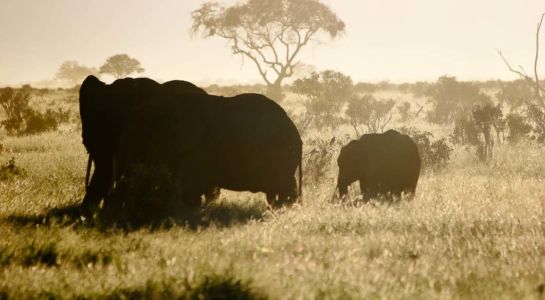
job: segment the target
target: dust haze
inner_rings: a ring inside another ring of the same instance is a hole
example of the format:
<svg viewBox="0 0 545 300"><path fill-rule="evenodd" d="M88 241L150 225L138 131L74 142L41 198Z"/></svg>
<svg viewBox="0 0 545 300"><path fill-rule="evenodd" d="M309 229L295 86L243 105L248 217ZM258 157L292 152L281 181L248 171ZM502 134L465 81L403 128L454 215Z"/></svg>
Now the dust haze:
<svg viewBox="0 0 545 300"><path fill-rule="evenodd" d="M34 1L0 0L0 268L0 299L52 298L219 299L516 298L543 299L545 291L544 201L545 197L545 69L544 36L545 4L541 1L431 1L235 0L215 2L206 0Z"/></svg>

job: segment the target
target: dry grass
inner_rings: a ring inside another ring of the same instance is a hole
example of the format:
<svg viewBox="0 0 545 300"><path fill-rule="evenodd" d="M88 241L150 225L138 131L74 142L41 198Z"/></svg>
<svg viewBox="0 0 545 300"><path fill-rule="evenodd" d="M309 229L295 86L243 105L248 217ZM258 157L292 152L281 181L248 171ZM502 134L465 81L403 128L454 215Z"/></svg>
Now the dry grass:
<svg viewBox="0 0 545 300"><path fill-rule="evenodd" d="M545 197L545 158L542 148L530 143L498 146L495 159L488 164L478 163L472 154L458 147L446 169L422 175L415 199L390 205L333 204L330 200L336 170L332 167L325 175L325 183L306 187L303 204L287 209L268 211L262 194L224 192L219 201L205 208L202 221L195 226L179 225L159 230L142 229L130 232L88 225L85 221L59 218L47 219L47 212L76 203L82 198L86 157L77 129L60 132L20 138L7 137L2 140L4 151L0 156L0 166L14 156L17 166L25 169L27 174L0 182L0 297L25 298L170 298L177 297L195 299L225 295L239 299L270 298L275 299L450 298L540 298L545 286L545 226L543 213Z"/></svg>

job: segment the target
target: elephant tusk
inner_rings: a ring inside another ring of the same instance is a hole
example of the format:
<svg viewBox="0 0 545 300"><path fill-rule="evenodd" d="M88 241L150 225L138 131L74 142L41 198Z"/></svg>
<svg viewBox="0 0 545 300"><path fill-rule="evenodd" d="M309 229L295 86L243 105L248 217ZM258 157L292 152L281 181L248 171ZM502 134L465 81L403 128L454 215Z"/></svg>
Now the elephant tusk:
<svg viewBox="0 0 545 300"><path fill-rule="evenodd" d="M87 192L89 188L89 184L90 172L92 164L92 158L90 154L89 153L87 167L86 171L85 182L85 191Z"/></svg>

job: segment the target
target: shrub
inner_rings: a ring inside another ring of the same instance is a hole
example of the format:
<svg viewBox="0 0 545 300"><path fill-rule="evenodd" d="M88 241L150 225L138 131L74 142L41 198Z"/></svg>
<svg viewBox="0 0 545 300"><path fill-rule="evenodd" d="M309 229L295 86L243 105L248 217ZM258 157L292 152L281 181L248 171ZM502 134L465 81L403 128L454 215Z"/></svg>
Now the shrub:
<svg viewBox="0 0 545 300"><path fill-rule="evenodd" d="M0 93L0 104L7 115L7 119L0 122L1 125L7 130L8 134L14 134L19 132L23 129L24 123L24 117L25 113L29 108L29 102L31 97L29 92L23 89L16 91L13 89L8 87L3 89Z"/></svg>
<svg viewBox="0 0 545 300"><path fill-rule="evenodd" d="M16 166L15 159L11 158L8 162L1 166L0 167L0 181L2 181L10 179L16 176L21 176L25 174L26 173L24 169L20 167Z"/></svg>
<svg viewBox="0 0 545 300"><path fill-rule="evenodd" d="M347 100L353 95L353 85L350 77L338 72L328 70L319 73L315 72L303 79L296 80L293 84L293 88L299 96L303 97L302 102L308 114L313 117L313 122L318 128L327 127L332 127L338 125L340 121L339 113Z"/></svg>
<svg viewBox="0 0 545 300"><path fill-rule="evenodd" d="M537 139L537 141L541 143L545 142L545 110L541 105L530 104L528 107L528 115L533 124L533 131Z"/></svg>
<svg viewBox="0 0 545 300"><path fill-rule="evenodd" d="M358 127L362 124L367 128L367 132L370 133L383 132L385 127L387 126L392 119L392 110L395 104L395 101L391 99L387 100L379 100L371 95L366 95L360 98L352 98L348 103L348 107L345 114L349 122L354 129L357 137L361 136Z"/></svg>
<svg viewBox="0 0 545 300"><path fill-rule="evenodd" d="M516 143L522 139L527 138L529 134L532 130L532 127L527 123L526 118L519 114L515 113L511 113L506 116L506 120L507 126L509 132L508 141L512 143Z"/></svg>
<svg viewBox="0 0 545 300"><path fill-rule="evenodd" d="M535 93L525 80L520 79L509 82L500 82L500 91L496 93L496 97L501 103L505 103L511 107L514 108L522 107L525 103L529 103L534 99Z"/></svg>
<svg viewBox="0 0 545 300"><path fill-rule="evenodd" d="M24 130L20 131L20 134L35 134L47 131L54 130L58 129L58 121L56 113L49 109L45 113L41 113L37 111L30 109L26 111L25 116L26 126Z"/></svg>
<svg viewBox="0 0 545 300"><path fill-rule="evenodd" d="M446 124L451 123L455 119L457 115L464 111L468 110L475 104L491 103L491 99L485 94L481 93L478 86L470 82L458 82L455 77L443 76L437 80L437 82L428 88L425 94L429 97L427 101L431 103L432 108L428 113L427 119L431 122L441 124Z"/></svg>
<svg viewBox="0 0 545 300"><path fill-rule="evenodd" d="M498 142L500 142L500 134L504 132L505 122L500 104L494 106L491 104L480 105L476 104L471 111L465 110L461 112L455 121L455 125L452 138L455 143L465 145L474 146L479 160L483 161L492 158L492 151L494 143L494 138L492 134L492 129L495 130Z"/></svg>
<svg viewBox="0 0 545 300"><path fill-rule="evenodd" d="M7 131L11 135L25 135L34 134L57 129L59 124L63 122L68 122L70 118L70 111L59 108L55 111L48 109L44 114L29 107L29 102L31 97L29 92L29 88L23 89L16 91L10 88L5 88L0 94L0 104L6 113L8 118L0 123Z"/></svg>
<svg viewBox="0 0 545 300"><path fill-rule="evenodd" d="M339 153L339 149L344 145L343 141L349 140L348 135L343 139L337 139L334 137L330 139L322 137L318 137L307 141L305 144L305 149L312 149L304 156L303 160L304 180L308 183L315 185L317 185L327 180L326 174L331 173L331 171L335 166L337 157L335 156Z"/></svg>
<svg viewBox="0 0 545 300"><path fill-rule="evenodd" d="M420 130L414 127L408 127L405 126L399 129L399 131L411 137L416 143L421 158L422 166L426 169L437 170L446 166L450 158L451 153L453 149L447 142L446 138L436 139L435 141L433 134L429 132Z"/></svg>

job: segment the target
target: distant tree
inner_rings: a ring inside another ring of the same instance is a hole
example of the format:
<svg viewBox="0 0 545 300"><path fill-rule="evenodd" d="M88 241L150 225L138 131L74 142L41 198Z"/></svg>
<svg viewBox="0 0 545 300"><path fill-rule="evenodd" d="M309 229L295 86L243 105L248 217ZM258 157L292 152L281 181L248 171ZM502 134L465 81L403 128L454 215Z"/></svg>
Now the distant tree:
<svg viewBox="0 0 545 300"><path fill-rule="evenodd" d="M206 2L198 9L192 12L193 23L192 28L193 33L201 32L205 38L215 36L223 38L229 41L233 54L238 54L251 60L256 66L259 73L267 85L267 95L276 100L282 100L281 85L283 80L293 75L298 62L296 59L302 48L312 41L317 40L320 32L332 39L344 31L346 25L329 8L318 0L247 0L228 6L214 2Z"/></svg>
<svg viewBox="0 0 545 300"><path fill-rule="evenodd" d="M473 119L477 128L479 132L482 136L484 140L484 144L479 156L481 160L485 161L492 158L493 154L494 140L491 132L494 125L498 123L498 120L502 120L502 112L499 106L495 106L490 104L484 105L482 106L478 104L474 106L472 113Z"/></svg>
<svg viewBox="0 0 545 300"><path fill-rule="evenodd" d="M94 68L92 68L81 65L76 61L64 61L59 68L56 74L56 78L68 81L73 86L80 84L84 78L90 75L98 74L98 71Z"/></svg>
<svg viewBox="0 0 545 300"><path fill-rule="evenodd" d="M402 122L406 122L412 119L417 118L420 113L423 109L424 108L421 104L416 111L414 111L410 108L412 108L411 102L405 101L396 107L399 114L399 120Z"/></svg>
<svg viewBox="0 0 545 300"><path fill-rule="evenodd" d="M299 62L293 69L293 73L292 77L295 79L300 79L308 76L314 72L317 72L317 67L314 65L301 62Z"/></svg>
<svg viewBox="0 0 545 300"><path fill-rule="evenodd" d="M496 105L489 103L483 105L475 104L471 110L465 110L457 116L452 137L453 141L460 144L474 146L476 151L477 157L482 161L486 161L492 158L493 154L494 141L492 133L492 129L496 130L497 140L500 141L500 133L504 133L505 121L500 104Z"/></svg>
<svg viewBox="0 0 545 300"><path fill-rule="evenodd" d="M361 93L365 94L369 93L373 93L378 89L378 85L376 84L364 82L358 82L355 86L354 88L356 93Z"/></svg>
<svg viewBox="0 0 545 300"><path fill-rule="evenodd" d="M109 74L113 76L118 79L126 77L133 73L140 73L144 71L144 68L142 68L141 64L137 59L129 57L127 54L118 54L108 58L104 64L100 67L99 72L102 74Z"/></svg>
<svg viewBox="0 0 545 300"><path fill-rule="evenodd" d="M488 96L480 92L479 87L470 82L463 82L457 81L455 77L443 76L438 79L436 83L429 87L425 94L429 97L427 101L431 103L432 108L427 117L429 121L439 124L447 124L453 122L457 115L471 109L476 104L485 104L491 101Z"/></svg>
<svg viewBox="0 0 545 300"><path fill-rule="evenodd" d="M367 128L366 132L371 133L383 132L385 128L392 119L392 110L395 105L394 99L382 100L377 99L371 95L365 95L359 98L354 97L348 102L348 106L345 113L348 120L355 132L358 138L361 133L358 127L362 124Z"/></svg>
<svg viewBox="0 0 545 300"><path fill-rule="evenodd" d="M498 100L503 103L507 104L513 108L517 108L529 103L531 103L535 96L534 92L530 86L523 80L518 79L510 82L499 82L500 89L495 95Z"/></svg>
<svg viewBox="0 0 545 300"><path fill-rule="evenodd" d="M307 113L313 118L313 123L319 127L326 126L335 126L336 122L337 116L346 101L352 97L353 93L353 84L351 78L339 72L327 70L319 73L314 72L305 78L296 80L292 85L297 94L302 97L301 101L305 108Z"/></svg>

